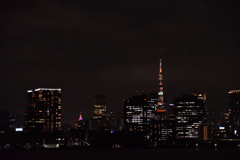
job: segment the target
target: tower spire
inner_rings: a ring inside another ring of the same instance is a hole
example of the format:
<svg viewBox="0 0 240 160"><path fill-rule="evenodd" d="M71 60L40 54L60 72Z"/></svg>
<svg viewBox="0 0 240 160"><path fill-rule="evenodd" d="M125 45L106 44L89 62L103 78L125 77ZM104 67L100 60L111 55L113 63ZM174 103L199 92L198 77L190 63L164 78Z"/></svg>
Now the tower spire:
<svg viewBox="0 0 240 160"><path fill-rule="evenodd" d="M80 110L80 115L78 121L83 120L82 117L81 111Z"/></svg>
<svg viewBox="0 0 240 160"><path fill-rule="evenodd" d="M160 106L164 104L163 89L163 81L162 66L162 59L160 59L159 68L159 90L158 94L159 98L158 105L160 105Z"/></svg>
<svg viewBox="0 0 240 160"><path fill-rule="evenodd" d="M163 80L162 65L162 57L160 57L159 64L159 74L158 81L159 79L159 84L158 99L159 97L158 102L157 112L159 113L158 115L157 113L158 117L157 119L161 119L161 120L165 119L165 113L166 111L164 105L164 100L163 85ZM161 51L160 49L160 53L161 55Z"/></svg>

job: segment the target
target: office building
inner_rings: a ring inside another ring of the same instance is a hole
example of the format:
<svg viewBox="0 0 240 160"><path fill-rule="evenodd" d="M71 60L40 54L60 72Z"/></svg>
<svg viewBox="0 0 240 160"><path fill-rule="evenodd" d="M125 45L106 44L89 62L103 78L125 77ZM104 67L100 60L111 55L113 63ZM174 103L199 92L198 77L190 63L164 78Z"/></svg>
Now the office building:
<svg viewBox="0 0 240 160"><path fill-rule="evenodd" d="M198 130L199 126L205 121L206 101L206 93L202 93L204 94L193 94L189 96L185 95L184 94L182 98L176 98L175 101L175 113L176 119L175 117L176 125L176 138L180 139L182 138L187 139L185 138L192 139L197 139L199 135Z"/></svg>
<svg viewBox="0 0 240 160"><path fill-rule="evenodd" d="M128 131L145 131L149 130L149 125L150 125L152 120L154 119L155 105L151 105L151 104L150 100L146 94L141 95L143 96L132 96L132 98L124 100L124 113L125 125Z"/></svg>
<svg viewBox="0 0 240 160"><path fill-rule="evenodd" d="M93 119L101 119L107 115L107 110L106 112L107 107L106 96L105 94L103 95L95 95L94 98L94 103L93 108L94 106L93 113Z"/></svg>
<svg viewBox="0 0 240 160"><path fill-rule="evenodd" d="M211 128L215 129L218 128L219 124L219 117L217 115L217 111L215 110L211 110L213 111L209 111L206 113L207 123L210 127L211 125Z"/></svg>
<svg viewBox="0 0 240 160"><path fill-rule="evenodd" d="M175 121L173 120L153 120L153 121L150 126L150 131L148 135L147 133L147 141L149 141L151 145L156 146L172 146L176 136L175 129Z"/></svg>
<svg viewBox="0 0 240 160"><path fill-rule="evenodd" d="M233 136L240 136L240 90L231 90L228 92L229 98L229 121L230 135Z"/></svg>
<svg viewBox="0 0 240 160"><path fill-rule="evenodd" d="M107 105L106 96L105 94L103 95L95 95L94 97L93 114L93 119L90 119L89 122L89 129L92 130L97 130L103 128L107 128L108 121L109 119L108 120L109 115L107 113Z"/></svg>
<svg viewBox="0 0 240 160"><path fill-rule="evenodd" d="M27 92L27 109L25 113L25 122L24 127L25 131L47 132L53 132L61 130L61 89L43 88L37 88L39 89L29 90Z"/></svg>
<svg viewBox="0 0 240 160"><path fill-rule="evenodd" d="M158 106L159 98L158 94L154 88L153 92L148 94L149 96L149 100L148 101L150 106L154 106L155 110L155 112L153 112L154 116L155 119L155 114L157 110Z"/></svg>
<svg viewBox="0 0 240 160"><path fill-rule="evenodd" d="M206 116L206 120L207 120L205 124L204 125L208 126L210 130L209 133L210 131L210 135L211 139L215 139L214 137L218 136L217 135L217 131L219 127L219 116L217 115L217 111L215 110L210 110L212 111L207 111Z"/></svg>
<svg viewBox="0 0 240 160"><path fill-rule="evenodd" d="M211 134L212 136L211 131L211 129L209 125L200 125L199 128L198 133L199 131L198 135L198 139L202 141L207 141L211 140Z"/></svg>
<svg viewBox="0 0 240 160"><path fill-rule="evenodd" d="M222 125L229 125L229 111L222 111L220 117L221 126Z"/></svg>

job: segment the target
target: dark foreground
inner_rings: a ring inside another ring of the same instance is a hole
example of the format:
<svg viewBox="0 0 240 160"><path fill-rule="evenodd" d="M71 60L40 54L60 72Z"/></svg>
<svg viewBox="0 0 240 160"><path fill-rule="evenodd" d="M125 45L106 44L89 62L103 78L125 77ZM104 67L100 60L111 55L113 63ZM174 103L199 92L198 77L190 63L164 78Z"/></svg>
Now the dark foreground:
<svg viewBox="0 0 240 160"><path fill-rule="evenodd" d="M208 159L215 160L213 159L219 160L223 159L224 160L240 160L240 150L208 150L178 149L104 149L75 149L71 150L29 150L7 151L0 151L0 159L3 160L19 160L17 159L24 160L149 160L151 159L170 160L174 159L179 160L183 159L186 160L204 160Z"/></svg>

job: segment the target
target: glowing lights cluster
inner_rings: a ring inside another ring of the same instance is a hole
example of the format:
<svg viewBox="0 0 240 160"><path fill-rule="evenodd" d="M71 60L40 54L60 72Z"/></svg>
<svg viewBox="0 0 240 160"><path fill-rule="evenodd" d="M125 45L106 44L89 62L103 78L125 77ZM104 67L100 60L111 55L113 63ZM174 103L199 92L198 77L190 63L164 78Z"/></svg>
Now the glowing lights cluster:
<svg viewBox="0 0 240 160"><path fill-rule="evenodd" d="M231 90L227 93L230 94L238 93L239 95L240 91L240 90Z"/></svg>
<svg viewBox="0 0 240 160"><path fill-rule="evenodd" d="M78 121L79 121L83 120L81 112L80 111L80 115Z"/></svg>
<svg viewBox="0 0 240 160"><path fill-rule="evenodd" d="M61 91L61 88L54 88L56 89L52 88L40 88L33 90L35 91ZM32 90L28 90L27 92L29 93L34 91Z"/></svg>

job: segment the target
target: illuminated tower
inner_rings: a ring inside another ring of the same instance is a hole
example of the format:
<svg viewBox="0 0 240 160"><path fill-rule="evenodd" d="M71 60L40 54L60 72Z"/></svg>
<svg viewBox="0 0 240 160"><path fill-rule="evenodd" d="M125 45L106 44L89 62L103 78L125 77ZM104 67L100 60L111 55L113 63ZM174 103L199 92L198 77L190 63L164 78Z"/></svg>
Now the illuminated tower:
<svg viewBox="0 0 240 160"><path fill-rule="evenodd" d="M76 128L79 129L83 129L85 124L82 117L81 111L80 110L80 115L76 122Z"/></svg>
<svg viewBox="0 0 240 160"><path fill-rule="evenodd" d="M166 120L166 110L164 104L164 100L163 85L163 81L162 66L162 60L160 57L159 66L159 79L158 77L159 83L159 87L158 98L159 96L158 103L156 117L156 119L161 120ZM161 54L161 49L160 52Z"/></svg>
<svg viewBox="0 0 240 160"><path fill-rule="evenodd" d="M81 111L80 114L78 121L83 120L82 117Z"/></svg>
<svg viewBox="0 0 240 160"><path fill-rule="evenodd" d="M160 58L160 62L159 67L160 65L159 72L159 90L158 94L159 98L158 105L159 107L160 105L162 110L164 106L164 102L163 89L163 82L162 67L162 61Z"/></svg>

